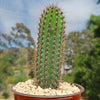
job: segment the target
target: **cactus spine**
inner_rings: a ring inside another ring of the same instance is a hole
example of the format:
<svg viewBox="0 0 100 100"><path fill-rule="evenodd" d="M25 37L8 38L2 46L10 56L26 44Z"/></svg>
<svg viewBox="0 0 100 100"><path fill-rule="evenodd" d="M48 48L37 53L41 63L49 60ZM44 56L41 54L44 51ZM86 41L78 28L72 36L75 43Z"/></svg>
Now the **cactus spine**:
<svg viewBox="0 0 100 100"><path fill-rule="evenodd" d="M63 12L60 11L60 9L54 6L49 6L51 7L46 8L41 15L39 26L38 41L37 54L37 58L36 71L37 81L38 85L42 87L43 88L49 88L49 87L53 88L57 88L57 87L59 83L58 81L59 81L61 73L61 68L63 56L63 45L64 39L65 27L65 23L64 19Z"/></svg>

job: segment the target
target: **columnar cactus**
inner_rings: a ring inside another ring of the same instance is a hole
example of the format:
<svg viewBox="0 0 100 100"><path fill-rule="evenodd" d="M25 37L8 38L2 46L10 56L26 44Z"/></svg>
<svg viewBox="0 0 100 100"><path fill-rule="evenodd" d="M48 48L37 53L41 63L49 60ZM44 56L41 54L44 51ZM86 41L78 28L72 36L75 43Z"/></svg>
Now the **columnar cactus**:
<svg viewBox="0 0 100 100"><path fill-rule="evenodd" d="M50 6L45 9L41 15L39 26L38 41L37 54L37 58L36 71L37 81L38 85L42 87L43 88L57 88L57 87L59 83L61 72L61 68L63 61L63 48L65 28L65 23L63 13L60 9L54 6Z"/></svg>

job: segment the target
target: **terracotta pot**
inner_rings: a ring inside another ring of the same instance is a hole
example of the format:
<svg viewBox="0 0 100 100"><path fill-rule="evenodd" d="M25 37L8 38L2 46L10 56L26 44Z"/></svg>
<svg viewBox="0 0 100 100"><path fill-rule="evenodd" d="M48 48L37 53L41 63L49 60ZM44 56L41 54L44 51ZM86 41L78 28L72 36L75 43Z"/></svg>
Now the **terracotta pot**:
<svg viewBox="0 0 100 100"><path fill-rule="evenodd" d="M14 96L15 100L80 100L81 96L81 95L84 91L84 88L81 86L77 84L73 84L76 85L78 88L79 86L80 92L74 94L68 95L54 96L42 96L38 95L40 96L34 95L25 94L17 92L14 90L13 91L13 87L12 85L11 90L14 94Z"/></svg>

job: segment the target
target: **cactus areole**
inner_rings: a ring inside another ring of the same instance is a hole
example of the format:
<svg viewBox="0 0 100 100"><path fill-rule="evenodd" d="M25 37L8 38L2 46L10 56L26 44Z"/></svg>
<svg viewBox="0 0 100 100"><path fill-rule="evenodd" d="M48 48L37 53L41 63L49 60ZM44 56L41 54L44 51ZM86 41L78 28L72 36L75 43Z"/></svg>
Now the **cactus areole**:
<svg viewBox="0 0 100 100"><path fill-rule="evenodd" d="M43 88L52 88L56 89L59 84L59 81L61 77L61 67L63 63L63 53L64 47L65 27L65 23L63 13L59 8L54 6L50 6L45 9L41 15L40 21L39 24L38 42L37 53L36 70L37 84Z"/></svg>

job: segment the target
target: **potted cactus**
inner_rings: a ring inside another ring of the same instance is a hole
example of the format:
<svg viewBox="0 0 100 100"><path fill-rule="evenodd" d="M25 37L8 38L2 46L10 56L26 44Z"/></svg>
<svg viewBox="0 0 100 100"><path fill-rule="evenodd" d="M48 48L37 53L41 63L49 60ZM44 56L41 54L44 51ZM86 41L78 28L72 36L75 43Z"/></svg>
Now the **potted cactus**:
<svg viewBox="0 0 100 100"><path fill-rule="evenodd" d="M80 100L81 94L84 90L85 89L81 86L77 84L64 82L61 82L61 68L63 64L64 54L63 55L64 48L65 30L65 23L63 13L58 7L54 6L50 6L45 9L41 15L40 21L39 24L38 43L37 51L36 70L36 77L37 81L35 82L31 80L26 82L26 84L23 83L19 83L16 85L11 87L11 90L14 92L15 100L51 100L49 99L56 100ZM66 84L67 85L73 90L71 91L77 91L72 94L72 92L67 94L67 92L66 92L69 88L66 88ZM26 90L21 91L22 87L23 88L25 89L30 88L31 93L30 91L28 95L27 93ZM27 83L28 86L24 87ZM35 89L37 89L37 92L35 92ZM43 92L38 92L41 90ZM80 89L78 91L75 90ZM76 88L74 89L72 89L72 88ZM31 85L28 84L30 83ZM31 86L34 85L33 87ZM48 94L46 93L49 92ZM28 87L29 86L31 87ZM55 91L57 92L54 92Z"/></svg>

